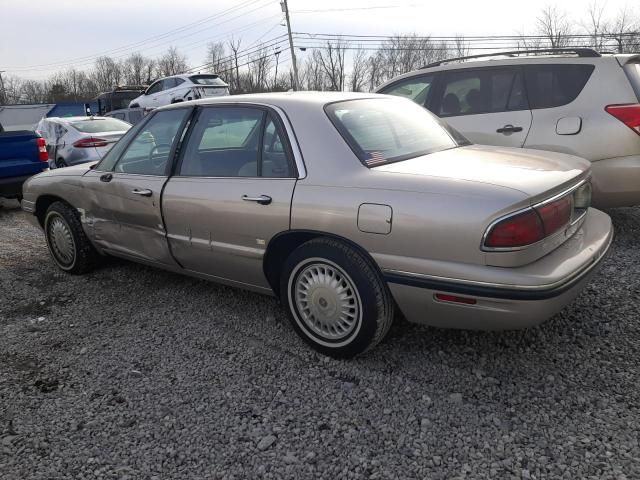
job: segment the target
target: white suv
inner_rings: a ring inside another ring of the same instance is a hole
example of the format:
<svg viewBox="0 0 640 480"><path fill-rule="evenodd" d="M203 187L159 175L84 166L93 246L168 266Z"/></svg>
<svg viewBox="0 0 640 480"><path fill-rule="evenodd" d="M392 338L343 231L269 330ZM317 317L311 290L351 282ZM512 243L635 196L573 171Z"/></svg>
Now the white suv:
<svg viewBox="0 0 640 480"><path fill-rule="evenodd" d="M177 75L163 78L156 81L150 85L144 93L130 102L129 108L141 107L147 109L151 109L170 104L190 100L212 97L229 95L229 87L218 75L208 74L195 74L191 75Z"/></svg>
<svg viewBox="0 0 640 480"><path fill-rule="evenodd" d="M602 55L590 49L563 49L481 55L431 64L422 69L396 77L377 88L375 92L407 97L424 106L443 119L474 143L548 150L580 156L592 162L593 205L600 207L632 206L640 204L640 55ZM488 56L497 57L490 60L476 60ZM449 62L471 60L464 63Z"/></svg>

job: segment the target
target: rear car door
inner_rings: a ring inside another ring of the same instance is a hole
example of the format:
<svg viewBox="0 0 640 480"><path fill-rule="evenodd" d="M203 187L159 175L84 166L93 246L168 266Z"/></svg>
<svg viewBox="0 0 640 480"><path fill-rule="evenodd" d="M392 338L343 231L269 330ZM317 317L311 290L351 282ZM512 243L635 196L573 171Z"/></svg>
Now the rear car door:
<svg viewBox="0 0 640 480"><path fill-rule="evenodd" d="M289 229L291 200L297 177L291 147L284 132L282 120L273 110L257 106L222 106L202 107L192 126L175 175L168 181L163 194L163 212L172 253L178 262L186 269L235 283L268 289L269 285L263 273L262 262L267 245L276 234Z"/></svg>
<svg viewBox="0 0 640 480"><path fill-rule="evenodd" d="M156 112L148 121L137 127L131 137L125 138L126 146L117 143L114 155L107 154L104 160L84 176L85 186L90 195L90 210L85 213L93 230L95 241L104 248L118 254L149 262L173 266L175 263L168 249L161 211L161 194L171 167L171 159L182 136L191 108L181 108Z"/></svg>
<svg viewBox="0 0 640 480"><path fill-rule="evenodd" d="M529 109L522 70L518 67L490 67L492 68L452 70L439 73L437 90L428 105L430 109L474 143L512 147L523 147L532 123L532 115Z"/></svg>

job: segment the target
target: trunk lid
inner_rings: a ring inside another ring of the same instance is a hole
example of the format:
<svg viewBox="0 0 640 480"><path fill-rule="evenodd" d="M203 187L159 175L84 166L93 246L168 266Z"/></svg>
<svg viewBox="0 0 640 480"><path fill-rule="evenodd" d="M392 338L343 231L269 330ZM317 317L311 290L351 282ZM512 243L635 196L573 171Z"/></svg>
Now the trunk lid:
<svg viewBox="0 0 640 480"><path fill-rule="evenodd" d="M590 163L578 157L545 151L472 145L443 151L403 161L375 167L374 171L412 175L437 177L488 184L517 190L527 195L532 202L549 196L589 175Z"/></svg>
<svg viewBox="0 0 640 480"><path fill-rule="evenodd" d="M122 131L123 132L117 132L99 133L93 134L90 136L106 140L107 141L107 145L100 147L93 147L100 160L126 132Z"/></svg>

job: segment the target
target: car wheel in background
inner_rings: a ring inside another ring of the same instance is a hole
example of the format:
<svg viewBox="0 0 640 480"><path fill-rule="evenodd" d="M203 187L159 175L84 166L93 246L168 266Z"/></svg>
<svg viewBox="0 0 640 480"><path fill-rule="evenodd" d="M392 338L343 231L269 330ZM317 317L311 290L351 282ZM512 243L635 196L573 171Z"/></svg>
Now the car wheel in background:
<svg viewBox="0 0 640 480"><path fill-rule="evenodd" d="M67 166L66 162L62 158L58 158L55 162L56 169L57 168L63 168Z"/></svg>
<svg viewBox="0 0 640 480"><path fill-rule="evenodd" d="M129 107L130 108L139 108L140 106L139 104L135 103L134 104L130 104Z"/></svg>
<svg viewBox="0 0 640 480"><path fill-rule="evenodd" d="M86 236L81 224L78 212L66 203L58 201L50 205L46 212L43 225L47 244L52 257L59 268L66 272L74 274L80 274L91 270L98 260L98 254Z"/></svg>
<svg viewBox="0 0 640 480"><path fill-rule="evenodd" d="M281 279L281 301L289 307L291 322L295 331L308 343L323 354L341 358L350 358L371 348L382 340L390 328L394 315L394 305L389 290L372 262L357 250L341 242L324 237L306 242L295 250L286 260Z"/></svg>

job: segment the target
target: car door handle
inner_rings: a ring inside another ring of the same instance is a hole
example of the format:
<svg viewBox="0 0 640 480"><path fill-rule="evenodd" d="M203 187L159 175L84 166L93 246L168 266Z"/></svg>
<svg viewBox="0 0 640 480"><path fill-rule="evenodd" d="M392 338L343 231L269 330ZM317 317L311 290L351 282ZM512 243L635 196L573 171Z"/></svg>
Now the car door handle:
<svg viewBox="0 0 640 480"><path fill-rule="evenodd" d="M523 131L523 127L514 126L510 124L508 124L503 127L496 130L497 133L515 133Z"/></svg>
<svg viewBox="0 0 640 480"><path fill-rule="evenodd" d="M142 196L148 197L152 196L152 190L148 189L136 189L138 188L131 190L131 193Z"/></svg>
<svg viewBox="0 0 640 480"><path fill-rule="evenodd" d="M266 195L262 195L255 197L251 197L247 195L243 195L242 198L245 202L246 201L256 202L262 205L267 205L271 203L272 202L272 198L271 197Z"/></svg>
<svg viewBox="0 0 640 480"><path fill-rule="evenodd" d="M100 176L100 181L105 182L109 182L112 180L113 176L111 173L107 173Z"/></svg>

